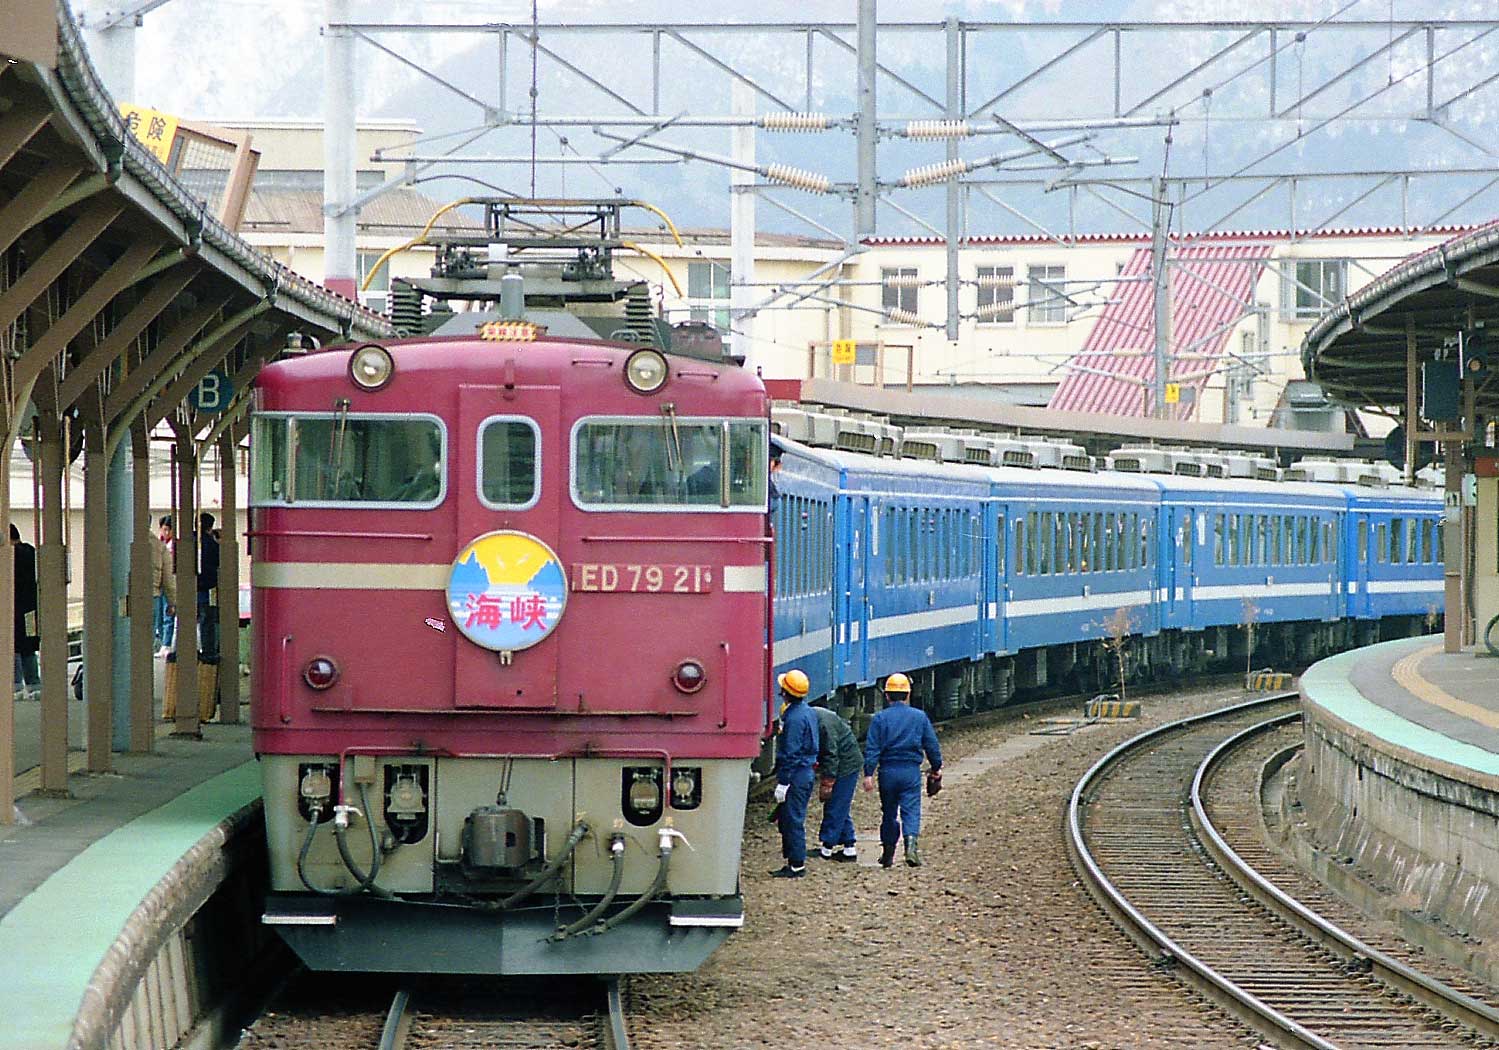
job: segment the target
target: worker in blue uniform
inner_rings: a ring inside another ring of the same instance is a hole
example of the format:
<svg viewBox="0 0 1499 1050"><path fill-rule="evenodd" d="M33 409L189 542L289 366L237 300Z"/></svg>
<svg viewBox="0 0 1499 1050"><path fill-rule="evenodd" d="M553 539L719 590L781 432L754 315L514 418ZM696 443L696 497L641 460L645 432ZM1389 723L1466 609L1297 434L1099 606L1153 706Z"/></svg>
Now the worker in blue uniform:
<svg viewBox="0 0 1499 1050"><path fill-rule="evenodd" d="M819 722L819 797L823 802L823 817L819 831L820 857L834 861L853 862L857 860L856 834L850 810L863 761L856 737L848 723L835 712L826 707L819 706L812 709Z"/></svg>
<svg viewBox="0 0 1499 1050"><path fill-rule="evenodd" d="M775 799L778 805L778 823L782 839L782 852L787 864L772 873L774 877L799 878L804 876L806 859L805 822L814 779L813 767L818 758L819 738L817 718L805 702L811 686L807 675L799 669L792 669L779 676L778 681L784 706L777 743L775 773L776 778Z"/></svg>
<svg viewBox="0 0 1499 1050"><path fill-rule="evenodd" d="M896 673L887 678L884 688L887 706L872 718L866 734L864 760L864 789L871 792L876 786L875 772L878 767L878 782L882 811L880 865L887 868L893 864L897 844L904 835L906 864L913 867L922 865L919 848L922 785L921 764L923 752L931 766L931 776L940 783L942 756L933 727L926 713L909 705L911 687L907 675Z"/></svg>

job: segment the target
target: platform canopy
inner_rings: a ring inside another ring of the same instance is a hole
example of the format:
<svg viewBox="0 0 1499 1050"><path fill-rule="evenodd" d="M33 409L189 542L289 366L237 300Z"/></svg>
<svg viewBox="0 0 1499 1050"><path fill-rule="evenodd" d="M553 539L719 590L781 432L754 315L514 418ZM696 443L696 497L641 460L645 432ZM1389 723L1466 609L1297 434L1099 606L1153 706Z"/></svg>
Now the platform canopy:
<svg viewBox="0 0 1499 1050"><path fill-rule="evenodd" d="M1301 346L1306 375L1319 383L1330 398L1360 407L1398 409L1406 404L1407 339L1413 335L1417 362L1429 360L1461 332L1487 326L1499 344L1499 224L1499 220L1412 256L1338 304L1312 327ZM1499 413L1499 382L1491 378L1476 385L1476 412L1487 417Z"/></svg>

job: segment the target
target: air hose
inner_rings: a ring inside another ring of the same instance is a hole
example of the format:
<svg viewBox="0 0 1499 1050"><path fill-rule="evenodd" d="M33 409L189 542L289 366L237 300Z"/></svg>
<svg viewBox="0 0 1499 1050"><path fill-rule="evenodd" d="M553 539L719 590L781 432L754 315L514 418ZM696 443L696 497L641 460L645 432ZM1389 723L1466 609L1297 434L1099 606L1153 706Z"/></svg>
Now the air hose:
<svg viewBox="0 0 1499 1050"><path fill-rule="evenodd" d="M379 873L383 856L370 815L366 788L362 783L359 788L361 802L368 827L372 851L372 867L368 874L362 873L349 850L346 833L349 813L354 807L335 806L334 834L339 854L346 868L359 884L351 889L330 889L314 885L306 873L306 861L320 823L321 807L314 807L308 829L297 858L296 869L301 882L309 891L326 896L353 896L364 892L387 897L391 895L374 884Z"/></svg>
<svg viewBox="0 0 1499 1050"><path fill-rule="evenodd" d="M593 934L602 934L622 924L657 898L666 887L671 857L674 849L673 838L681 838L685 845L687 839L679 832L670 828L663 828L659 830L658 870L654 880L646 892L617 914L601 922L589 932Z"/></svg>
<svg viewBox="0 0 1499 1050"><path fill-rule="evenodd" d="M625 840L622 835L616 834L611 838L612 869L610 881L602 898L581 918L554 933L549 939L553 941L559 941L588 930L597 919L609 908L616 896L623 877Z"/></svg>
<svg viewBox="0 0 1499 1050"><path fill-rule="evenodd" d="M506 909L512 907L532 894L543 885L555 877L570 858L577 847L590 831L589 826L586 821L581 820L576 823L558 856L545 867L542 871L514 893L498 902L495 907L499 909Z"/></svg>
<svg viewBox="0 0 1499 1050"><path fill-rule="evenodd" d="M1483 634L1483 642L1490 655L1499 657L1499 615L1495 615L1488 623Z"/></svg>

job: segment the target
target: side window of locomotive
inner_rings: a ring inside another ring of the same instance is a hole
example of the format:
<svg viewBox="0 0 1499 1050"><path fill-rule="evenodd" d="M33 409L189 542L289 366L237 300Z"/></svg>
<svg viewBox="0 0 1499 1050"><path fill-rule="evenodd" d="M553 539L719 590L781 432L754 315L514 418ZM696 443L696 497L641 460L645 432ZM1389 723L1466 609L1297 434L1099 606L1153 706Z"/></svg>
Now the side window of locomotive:
<svg viewBox="0 0 1499 1050"><path fill-rule="evenodd" d="M252 474L252 502L260 505L381 506L405 509L429 509L443 502L446 480L445 433L438 419L419 416L367 416L333 413L313 415L262 415L254 422L255 464Z"/></svg>
<svg viewBox="0 0 1499 1050"><path fill-rule="evenodd" d="M601 419L580 421L574 432L572 486L575 502L584 509L677 508L746 510L764 508L767 496L766 437L764 422L753 420L710 421L675 419Z"/></svg>
<svg viewBox="0 0 1499 1050"><path fill-rule="evenodd" d="M524 509L535 504L539 490L539 427L530 419L498 417L482 422L479 432L478 492L481 503L491 509Z"/></svg>

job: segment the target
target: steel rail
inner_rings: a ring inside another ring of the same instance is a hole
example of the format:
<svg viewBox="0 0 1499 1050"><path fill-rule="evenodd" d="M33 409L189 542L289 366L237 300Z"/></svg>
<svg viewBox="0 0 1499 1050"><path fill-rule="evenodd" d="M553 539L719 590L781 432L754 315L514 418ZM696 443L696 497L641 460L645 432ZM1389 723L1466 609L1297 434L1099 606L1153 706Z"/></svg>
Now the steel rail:
<svg viewBox="0 0 1499 1050"><path fill-rule="evenodd" d="M1075 785L1067 807L1065 840L1070 859L1092 897L1138 946L1164 963L1173 964L1178 972L1203 995L1258 1031L1268 1033L1290 1046L1310 1050L1337 1050L1336 1045L1318 1036L1213 969L1193 955L1140 912L1104 872L1088 848L1082 826L1082 815L1088 796L1102 776L1147 741L1160 739L1182 730L1235 713L1284 702L1299 695L1286 692L1167 723L1129 739L1100 758Z"/></svg>
<svg viewBox="0 0 1499 1050"><path fill-rule="evenodd" d="M399 1050L404 1046L410 1030L410 1018L409 1007L411 998L409 989L401 988L395 993L384 1024L377 1050Z"/></svg>
<svg viewBox="0 0 1499 1050"><path fill-rule="evenodd" d="M622 977L611 976L604 979L604 993L606 1014L597 1017L599 1041L604 1050L630 1050L623 995L621 987ZM409 988L401 987L394 995L386 1016L377 1050L405 1050L413 1027L412 995Z"/></svg>
<svg viewBox="0 0 1499 1050"><path fill-rule="evenodd" d="M606 993L608 1013L607 1024L604 1031L606 1050L629 1050L629 1040L625 1020L625 1011L621 986L621 977L612 977L606 980Z"/></svg>
<svg viewBox="0 0 1499 1050"><path fill-rule="evenodd" d="M1203 785L1222 760L1248 739L1301 717L1297 711L1255 725L1225 740L1204 758L1193 777L1190 796L1193 829L1215 863L1246 891L1271 912L1283 918L1316 943L1341 958L1369 963L1373 977L1424 1005L1490 1038L1499 1037L1499 1011L1409 966L1332 923L1280 889L1234 851L1207 814L1202 795Z"/></svg>

